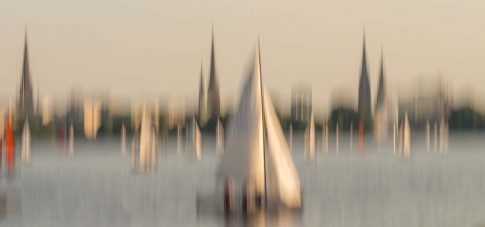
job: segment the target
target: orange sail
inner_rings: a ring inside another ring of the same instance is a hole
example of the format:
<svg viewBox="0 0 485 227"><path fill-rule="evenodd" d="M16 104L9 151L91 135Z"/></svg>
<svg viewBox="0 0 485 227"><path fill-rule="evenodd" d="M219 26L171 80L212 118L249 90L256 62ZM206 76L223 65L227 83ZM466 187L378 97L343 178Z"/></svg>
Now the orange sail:
<svg viewBox="0 0 485 227"><path fill-rule="evenodd" d="M6 139L6 157L7 169L10 170L14 168L15 157L15 153L14 136L12 131L11 120L10 116L7 117Z"/></svg>

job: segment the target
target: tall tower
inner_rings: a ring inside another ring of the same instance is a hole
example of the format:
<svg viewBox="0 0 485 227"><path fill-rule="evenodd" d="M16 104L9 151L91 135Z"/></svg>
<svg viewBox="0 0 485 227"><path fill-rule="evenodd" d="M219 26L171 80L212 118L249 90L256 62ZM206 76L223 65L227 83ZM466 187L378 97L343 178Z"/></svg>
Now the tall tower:
<svg viewBox="0 0 485 227"><path fill-rule="evenodd" d="M200 79L199 92L198 111L199 124L200 126L204 124L206 119L206 95L204 83L203 71L202 64L201 66Z"/></svg>
<svg viewBox="0 0 485 227"><path fill-rule="evenodd" d="M378 86L377 96L376 98L375 111L377 111L384 107L386 105L386 101L387 97L386 90L384 74L384 71L383 54L381 50L380 68Z"/></svg>
<svg viewBox="0 0 485 227"><path fill-rule="evenodd" d="M369 76L367 65L366 54L365 35L364 33L363 44L363 49L362 62L360 76L359 88L358 107L358 112L360 120L364 121L366 123L370 121L371 117L371 96L370 89Z"/></svg>
<svg viewBox="0 0 485 227"><path fill-rule="evenodd" d="M219 117L220 111L220 97L218 80L215 59L214 34L214 32L212 28L212 37L211 56L209 84L208 88L207 97L207 106L209 113L209 118L212 119Z"/></svg>
<svg viewBox="0 0 485 227"><path fill-rule="evenodd" d="M22 70L22 74L20 86L20 91L18 103L18 108L21 119L24 119L33 117L34 110L33 101L33 97L31 79L29 63L28 47L27 32L26 30L25 33L24 54Z"/></svg>

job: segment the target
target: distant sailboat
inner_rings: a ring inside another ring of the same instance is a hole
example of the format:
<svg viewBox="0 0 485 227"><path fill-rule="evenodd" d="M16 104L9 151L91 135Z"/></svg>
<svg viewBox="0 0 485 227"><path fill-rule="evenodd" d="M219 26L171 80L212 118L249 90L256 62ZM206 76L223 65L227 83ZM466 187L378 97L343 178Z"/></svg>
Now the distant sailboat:
<svg viewBox="0 0 485 227"><path fill-rule="evenodd" d="M126 128L124 124L123 124L121 128L121 151L122 155L126 155Z"/></svg>
<svg viewBox="0 0 485 227"><path fill-rule="evenodd" d="M406 112L405 117L403 124L403 151L404 159L410 159L411 157L411 133L410 126L408 118L408 114Z"/></svg>
<svg viewBox="0 0 485 227"><path fill-rule="evenodd" d="M71 155L75 154L74 153L74 128L72 124L70 124L69 131L69 142L68 153Z"/></svg>
<svg viewBox="0 0 485 227"><path fill-rule="evenodd" d="M224 153L224 129L222 124L219 118L218 118L217 122L216 131L216 152L220 153Z"/></svg>
<svg viewBox="0 0 485 227"><path fill-rule="evenodd" d="M177 153L180 153L182 148L181 149L182 145L182 135L180 123L178 123L177 126Z"/></svg>
<svg viewBox="0 0 485 227"><path fill-rule="evenodd" d="M21 158L22 162L28 162L30 161L31 147L31 136L30 134L29 123L27 119L24 123L24 125L22 133L22 141L21 154Z"/></svg>
<svg viewBox="0 0 485 227"><path fill-rule="evenodd" d="M201 158L201 154L202 150L201 145L202 147L201 141L202 143L201 133L195 117L193 117L192 122L192 131L191 135L192 143L192 147L195 153L197 160L200 160Z"/></svg>
<svg viewBox="0 0 485 227"><path fill-rule="evenodd" d="M350 127L350 151L353 151L353 122L351 122Z"/></svg>
<svg viewBox="0 0 485 227"><path fill-rule="evenodd" d="M143 108L142 117L141 127L140 132L139 160L140 170L142 173L146 171L153 171L154 167L154 162L156 146L156 135L154 131L154 126L152 123L152 119L147 108L146 103Z"/></svg>
<svg viewBox="0 0 485 227"><path fill-rule="evenodd" d="M339 153L339 125L337 121L336 128L336 153Z"/></svg>
<svg viewBox="0 0 485 227"><path fill-rule="evenodd" d="M225 188L230 192L234 187L237 191L242 188L246 192L242 197L247 198L246 203L258 204L260 200L261 206L272 207L272 205L294 208L301 208L300 181L281 127L269 95L262 84L259 46L255 58L254 67L245 83L238 107L229 129L226 148L218 172L219 179L225 182ZM226 210L231 209L230 204L232 193L224 194ZM263 205L262 198L265 201Z"/></svg>
<svg viewBox="0 0 485 227"><path fill-rule="evenodd" d="M329 151L329 135L328 124L326 124L325 127L325 133L324 131L325 139L324 137L325 141L325 150L327 154Z"/></svg>
<svg viewBox="0 0 485 227"><path fill-rule="evenodd" d="M307 156L310 160L314 160L315 156L315 130L314 115L312 111L311 115L310 120L305 131L305 158L307 158Z"/></svg>
<svg viewBox="0 0 485 227"><path fill-rule="evenodd" d="M95 139L97 135L97 133L101 125L101 103L98 101L91 100L87 100L84 104L84 131L87 139Z"/></svg>
<svg viewBox="0 0 485 227"><path fill-rule="evenodd" d="M425 132L426 136L425 134L426 146L426 151L429 152L430 150L430 124L428 120L426 123L425 130Z"/></svg>

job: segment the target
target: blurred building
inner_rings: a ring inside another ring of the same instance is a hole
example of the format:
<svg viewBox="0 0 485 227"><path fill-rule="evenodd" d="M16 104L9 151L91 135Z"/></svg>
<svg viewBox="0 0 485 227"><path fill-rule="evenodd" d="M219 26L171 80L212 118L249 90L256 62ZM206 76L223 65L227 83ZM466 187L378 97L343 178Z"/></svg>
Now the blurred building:
<svg viewBox="0 0 485 227"><path fill-rule="evenodd" d="M370 89L369 75L367 66L366 53L365 35L364 33L363 43L363 47L362 62L360 76L359 86L358 101L358 111L360 119L367 123L370 122L371 116L372 118L371 105L371 92L370 94L371 87Z"/></svg>
<svg viewBox="0 0 485 227"><path fill-rule="evenodd" d="M307 124L310 119L312 110L312 92L311 88L304 86L294 87L291 93L291 119L292 123L301 124Z"/></svg>
<svg viewBox="0 0 485 227"><path fill-rule="evenodd" d="M20 91L18 103L18 111L20 119L31 118L34 116L34 112L33 97L31 77L29 64L28 45L27 36L27 32L25 32L24 50L22 70L22 74L20 86Z"/></svg>
<svg viewBox="0 0 485 227"><path fill-rule="evenodd" d="M220 92L217 72L215 58L214 33L212 30L212 37L211 56L209 84L207 94L207 107L209 114L208 118L211 119L215 119L219 117L220 113Z"/></svg>
<svg viewBox="0 0 485 227"><path fill-rule="evenodd" d="M433 84L426 89L421 89L415 92L414 96L410 99L404 101L400 101L399 106L399 116L402 117L406 111L408 114L410 123L416 126L424 126L428 122L435 123L443 119L447 121L451 112L453 103L451 90L445 81L441 80L438 84Z"/></svg>

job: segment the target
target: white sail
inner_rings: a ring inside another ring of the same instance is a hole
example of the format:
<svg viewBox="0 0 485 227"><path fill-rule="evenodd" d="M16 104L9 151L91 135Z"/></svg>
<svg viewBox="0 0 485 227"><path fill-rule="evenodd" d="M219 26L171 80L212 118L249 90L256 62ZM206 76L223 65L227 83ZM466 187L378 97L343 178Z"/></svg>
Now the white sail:
<svg viewBox="0 0 485 227"><path fill-rule="evenodd" d="M403 149L404 157L405 159L409 159L411 156L411 134L409 122L407 113L406 112L405 117L403 124Z"/></svg>
<svg viewBox="0 0 485 227"><path fill-rule="evenodd" d="M220 120L220 119L217 120L216 135L216 151L219 153L224 153L224 129L222 124Z"/></svg>
<svg viewBox="0 0 485 227"><path fill-rule="evenodd" d="M1 108L0 111L0 142L3 141L4 136L5 132L5 127L6 123L5 119L6 113L6 108Z"/></svg>
<svg viewBox="0 0 485 227"><path fill-rule="evenodd" d="M249 74L244 86L237 110L234 115L228 128L225 151L222 157L221 165L219 171L219 176L221 180L230 179L241 183L250 182L255 188L255 193L264 194L265 188L263 145L262 103L259 61L259 56L256 56L257 60Z"/></svg>
<svg viewBox="0 0 485 227"><path fill-rule="evenodd" d="M69 131L69 139L68 144L69 142L68 152L70 155L74 154L74 128L72 124L70 124Z"/></svg>
<svg viewBox="0 0 485 227"><path fill-rule="evenodd" d="M121 130L121 151L122 155L126 155L126 129L124 124L123 123Z"/></svg>
<svg viewBox="0 0 485 227"><path fill-rule="evenodd" d="M257 52L254 64L243 89L238 108L229 126L227 144L218 173L219 178L224 180L229 179L235 182L239 182L241 186L246 187L249 185L253 186L254 193L261 194L265 194L268 182L272 195L266 195L268 199L274 199L278 202L290 207L300 207L300 185L298 175L285 140L282 129L278 121L269 96L266 91L264 97L264 113L265 123L263 126L263 102L260 69L259 52ZM265 153L265 146L268 148Z"/></svg>
<svg viewBox="0 0 485 227"><path fill-rule="evenodd" d="M336 153L339 153L339 125L337 121L336 128Z"/></svg>
<svg viewBox="0 0 485 227"><path fill-rule="evenodd" d="M24 124L22 135L22 141L21 156L21 160L24 162L26 162L30 161L31 145L31 138L28 120L26 120Z"/></svg>
<svg viewBox="0 0 485 227"><path fill-rule="evenodd" d="M195 118L195 116L192 120L192 143L193 147L197 160L200 160L201 158L201 135L199 127Z"/></svg>
<svg viewBox="0 0 485 227"><path fill-rule="evenodd" d="M268 93L265 89L264 94L265 125L267 142L267 176L269 183L269 187L272 193L272 197L287 206L296 208L301 206L300 182L299 177L287 144L280 124ZM313 136L313 147L314 145L314 134ZM313 135L314 133L314 126L313 128Z"/></svg>
<svg viewBox="0 0 485 227"><path fill-rule="evenodd" d="M142 119L140 132L139 161L140 169L143 173L148 167L149 157L151 150L152 144L152 140L151 119L147 110L146 103L143 108Z"/></svg>
<svg viewBox="0 0 485 227"><path fill-rule="evenodd" d="M426 139L425 137L426 143L426 151L429 152L430 150L430 124L428 120L425 127Z"/></svg>
<svg viewBox="0 0 485 227"><path fill-rule="evenodd" d="M92 139L96 138L97 133L101 125L101 103L98 101L90 100L86 100L84 104L84 131L87 139Z"/></svg>

